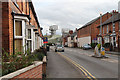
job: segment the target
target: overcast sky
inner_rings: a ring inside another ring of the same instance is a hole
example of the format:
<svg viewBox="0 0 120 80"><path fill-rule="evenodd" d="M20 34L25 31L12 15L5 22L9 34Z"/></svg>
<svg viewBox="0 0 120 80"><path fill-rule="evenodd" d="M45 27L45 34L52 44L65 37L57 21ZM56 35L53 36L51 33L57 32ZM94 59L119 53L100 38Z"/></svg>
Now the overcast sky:
<svg viewBox="0 0 120 80"><path fill-rule="evenodd" d="M55 24L59 26L59 31L58 29L57 34L61 34L61 29L64 28L69 28L74 30L75 28L79 28L83 25L95 18L99 16L99 15L101 11L104 15L107 12L111 12L113 10L118 10L118 1L120 0L32 0L35 8L35 10L37 14L41 27L43 27L43 34L46 34L46 30L49 30L49 26L53 25Z"/></svg>

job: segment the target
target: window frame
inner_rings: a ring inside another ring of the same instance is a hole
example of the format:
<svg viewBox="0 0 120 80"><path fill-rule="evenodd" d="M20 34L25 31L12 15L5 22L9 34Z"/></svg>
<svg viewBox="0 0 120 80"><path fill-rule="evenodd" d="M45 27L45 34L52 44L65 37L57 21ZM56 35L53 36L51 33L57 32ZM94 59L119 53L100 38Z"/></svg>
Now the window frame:
<svg viewBox="0 0 120 80"><path fill-rule="evenodd" d="M107 25L107 33L109 33L109 25Z"/></svg>
<svg viewBox="0 0 120 80"><path fill-rule="evenodd" d="M115 23L112 24L113 28L113 34L115 31Z"/></svg>

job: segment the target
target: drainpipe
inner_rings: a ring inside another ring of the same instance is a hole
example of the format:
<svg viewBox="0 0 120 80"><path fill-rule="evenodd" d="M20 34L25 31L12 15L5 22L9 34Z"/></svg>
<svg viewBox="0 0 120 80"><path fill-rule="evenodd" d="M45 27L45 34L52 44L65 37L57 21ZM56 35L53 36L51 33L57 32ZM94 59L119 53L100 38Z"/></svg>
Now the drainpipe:
<svg viewBox="0 0 120 80"><path fill-rule="evenodd" d="M30 9L31 5L29 1L29 18L30 16ZM29 26L30 24L30 19L29 21Z"/></svg>
<svg viewBox="0 0 120 80"><path fill-rule="evenodd" d="M14 30L14 19L15 13L13 11L11 14L13 18L12 21L13 19L13 54L15 54L15 48L14 43L15 45L14 37L14 33L15 35Z"/></svg>

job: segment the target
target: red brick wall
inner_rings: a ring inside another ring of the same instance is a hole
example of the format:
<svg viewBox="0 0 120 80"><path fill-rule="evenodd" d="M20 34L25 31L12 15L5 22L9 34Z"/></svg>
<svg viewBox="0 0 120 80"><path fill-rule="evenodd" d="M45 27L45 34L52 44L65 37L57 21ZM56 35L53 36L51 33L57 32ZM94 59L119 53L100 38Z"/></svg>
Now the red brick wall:
<svg viewBox="0 0 120 80"><path fill-rule="evenodd" d="M115 22L115 31L117 36L116 37L116 41L118 44L118 40L119 28L119 21ZM103 38L106 34L107 32L107 25L102 26L104 27L104 34L102 34ZM113 32L113 30L112 23L110 23L108 24L109 28L108 27L109 31ZM103 33L103 28L102 31Z"/></svg>
<svg viewBox="0 0 120 80"><path fill-rule="evenodd" d="M99 34L99 29L96 27L100 25L100 17L99 19L95 21L95 22L91 24L91 41L95 39L96 37L97 39L97 35ZM102 18L102 24L104 22L112 16L110 13L107 13L103 15Z"/></svg>
<svg viewBox="0 0 120 80"><path fill-rule="evenodd" d="M42 65L40 65L32 69L21 74L9 80L14 80L18 78L23 78L23 79L27 78L31 79L30 78L34 79L37 78L42 79Z"/></svg>
<svg viewBox="0 0 120 80"><path fill-rule="evenodd" d="M7 2L3 2L2 5L2 47L5 51L9 51L9 14L8 16L9 12L9 9L8 8L9 4Z"/></svg>
<svg viewBox="0 0 120 80"><path fill-rule="evenodd" d="M13 51L13 25L12 14L11 16L12 11L15 11L17 13L23 13L29 15L29 2L25 2L25 1L29 1L27 0L22 0L20 0L24 2L21 2L17 2L17 3L19 7L16 6L12 1L8 3L9 2L4 2L2 5L2 15L3 13L2 20L2 48L6 49L4 50L9 52L12 53ZM38 26L32 11L31 9L30 12L31 21L30 21L32 25L34 25L37 29L38 27ZM42 35L42 32L39 31L40 35Z"/></svg>
<svg viewBox="0 0 120 80"><path fill-rule="evenodd" d="M89 25L81 29L79 29L77 34L78 38L83 37L91 36L91 43L92 41L93 40L98 37L96 37L99 33L99 29L98 31L97 26L101 25L100 24L100 18L96 20L96 21ZM102 18L102 22L106 21L107 19L111 17L111 14L109 13L107 13L103 15Z"/></svg>
<svg viewBox="0 0 120 80"><path fill-rule="evenodd" d="M87 26L81 29L79 29L77 34L78 38L89 36L90 36L90 26Z"/></svg>

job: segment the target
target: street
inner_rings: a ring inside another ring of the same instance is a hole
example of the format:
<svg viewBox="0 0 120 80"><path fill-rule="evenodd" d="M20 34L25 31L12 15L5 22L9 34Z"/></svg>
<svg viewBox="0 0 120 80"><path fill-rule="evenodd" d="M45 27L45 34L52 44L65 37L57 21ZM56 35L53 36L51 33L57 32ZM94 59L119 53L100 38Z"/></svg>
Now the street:
<svg viewBox="0 0 120 80"><path fill-rule="evenodd" d="M54 47L51 47L52 50L49 52L48 53L48 57L47 74L47 78L83 78L83 76L87 78L118 78L118 56L116 55L107 54L105 55L109 58L103 58L105 59L90 57L92 56L94 52L91 50L84 50L76 48L65 48L65 52L59 52L55 53L54 51ZM71 72L72 70L72 74Z"/></svg>

